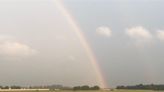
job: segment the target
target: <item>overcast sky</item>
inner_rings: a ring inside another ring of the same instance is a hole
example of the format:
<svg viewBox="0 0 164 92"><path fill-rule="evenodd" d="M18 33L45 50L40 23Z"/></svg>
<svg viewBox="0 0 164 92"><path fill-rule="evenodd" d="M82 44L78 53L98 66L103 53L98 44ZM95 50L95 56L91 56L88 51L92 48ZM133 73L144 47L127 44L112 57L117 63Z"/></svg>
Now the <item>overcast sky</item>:
<svg viewBox="0 0 164 92"><path fill-rule="evenodd" d="M96 84L95 80L96 76L86 53L78 38L70 26L65 18L55 6L52 0L1 0L0 3L0 72L1 73L0 80L1 85L31 85L54 84L61 84L70 86L87 84L91 85ZM163 63L164 57L164 18L163 7L164 1L162 0L91 0L63 0L66 8L67 8L80 26L97 58L99 64L109 86L124 85L130 85L142 83L151 83L164 84L164 78Z"/></svg>

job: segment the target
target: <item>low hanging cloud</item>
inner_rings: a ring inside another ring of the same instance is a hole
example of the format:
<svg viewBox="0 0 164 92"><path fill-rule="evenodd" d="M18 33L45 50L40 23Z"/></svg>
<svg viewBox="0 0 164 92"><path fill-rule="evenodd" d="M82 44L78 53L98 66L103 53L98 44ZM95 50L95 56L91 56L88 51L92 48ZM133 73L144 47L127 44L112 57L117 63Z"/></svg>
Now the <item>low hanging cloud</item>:
<svg viewBox="0 0 164 92"><path fill-rule="evenodd" d="M164 30L158 30L156 34L158 39L164 41Z"/></svg>
<svg viewBox="0 0 164 92"><path fill-rule="evenodd" d="M110 28L109 27L101 26L102 27L98 27L96 30L96 33L99 35L107 37L110 37L112 34L112 32Z"/></svg>
<svg viewBox="0 0 164 92"><path fill-rule="evenodd" d="M146 42L151 42L151 41L153 37L151 33L149 32L150 31L141 26L137 26L139 27L135 27L129 28L126 30L126 34L131 38L134 40L136 40L137 45L138 44Z"/></svg>
<svg viewBox="0 0 164 92"><path fill-rule="evenodd" d="M6 36L0 36L0 57L5 58L20 58L24 57L22 58L27 57L35 54L38 52L34 49L33 49L29 46L18 41L17 41L10 39L12 37Z"/></svg>

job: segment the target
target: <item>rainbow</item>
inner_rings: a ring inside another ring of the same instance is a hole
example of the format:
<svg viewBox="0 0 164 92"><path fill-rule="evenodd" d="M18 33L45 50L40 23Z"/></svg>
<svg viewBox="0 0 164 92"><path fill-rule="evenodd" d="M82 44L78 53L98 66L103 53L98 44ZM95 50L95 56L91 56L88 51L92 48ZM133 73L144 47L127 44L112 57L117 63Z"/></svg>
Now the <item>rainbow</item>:
<svg viewBox="0 0 164 92"><path fill-rule="evenodd" d="M81 43L85 50L88 57L89 58L93 68L95 70L97 83L99 83L98 85L104 88L108 87L107 86L103 76L100 68L96 58L90 47L88 42L87 42L86 38L83 33L81 29L76 22L76 21L66 8L65 8L63 3L62 0L52 0L55 4L56 6L59 10L64 17L65 15L65 17L72 29L75 33L79 39Z"/></svg>

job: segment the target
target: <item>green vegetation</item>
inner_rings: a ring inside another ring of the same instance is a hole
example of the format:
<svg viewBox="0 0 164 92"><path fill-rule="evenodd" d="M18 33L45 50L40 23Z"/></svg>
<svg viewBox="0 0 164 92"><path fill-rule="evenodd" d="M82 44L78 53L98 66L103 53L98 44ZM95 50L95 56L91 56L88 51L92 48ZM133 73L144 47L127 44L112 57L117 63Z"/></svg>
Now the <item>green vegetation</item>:
<svg viewBox="0 0 164 92"><path fill-rule="evenodd" d="M134 90L163 90L164 92L164 85L159 85L151 84L147 85L139 84L140 85L127 86L117 86L117 89L128 89L131 90L129 89Z"/></svg>
<svg viewBox="0 0 164 92"><path fill-rule="evenodd" d="M77 86L73 87L73 89L74 91L79 90L100 90L100 87L98 86L89 87L88 85L83 85L85 86Z"/></svg>
<svg viewBox="0 0 164 92"><path fill-rule="evenodd" d="M93 91L95 90L83 91L81 90L77 91L65 90L51 91L40 91L36 90L34 91L4 91L7 92L164 92L164 91L159 91L145 90L115 90L111 91L109 90L105 90ZM4 92L2 91L0 91L0 92Z"/></svg>

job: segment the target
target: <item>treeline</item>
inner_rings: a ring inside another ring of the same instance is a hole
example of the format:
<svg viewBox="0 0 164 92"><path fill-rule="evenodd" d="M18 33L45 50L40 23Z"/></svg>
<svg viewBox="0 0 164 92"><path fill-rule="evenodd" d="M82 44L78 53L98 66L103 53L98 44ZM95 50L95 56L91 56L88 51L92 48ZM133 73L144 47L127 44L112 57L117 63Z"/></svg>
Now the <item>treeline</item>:
<svg viewBox="0 0 164 92"><path fill-rule="evenodd" d="M30 86L29 89L48 89L53 90L57 89L64 90L71 90L73 88L61 85L46 85L44 86Z"/></svg>
<svg viewBox="0 0 164 92"><path fill-rule="evenodd" d="M99 86L95 86L91 87L87 85L83 85L85 86L77 86L73 87L73 90L76 90L74 91L79 90L100 90L100 87Z"/></svg>
<svg viewBox="0 0 164 92"><path fill-rule="evenodd" d="M27 87L15 86L0 86L0 89L48 89L53 90L57 89L64 90L71 90L69 89L73 90L72 89L71 87L68 87L60 85L45 85L43 86L31 86Z"/></svg>
<svg viewBox="0 0 164 92"><path fill-rule="evenodd" d="M128 86L117 86L117 89L128 89L141 90L164 90L164 85L160 85L152 84L147 85L139 84L140 85Z"/></svg>
<svg viewBox="0 0 164 92"><path fill-rule="evenodd" d="M98 86L91 86L91 87L87 85L81 86L70 87L59 85L46 85L42 86L31 86L27 87L15 86L0 86L0 89L44 89L57 90L75 90L73 91L80 90L100 90L100 87Z"/></svg>
<svg viewBox="0 0 164 92"><path fill-rule="evenodd" d="M21 89L23 87L17 86L0 86L0 89Z"/></svg>

